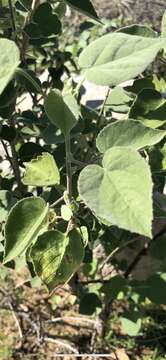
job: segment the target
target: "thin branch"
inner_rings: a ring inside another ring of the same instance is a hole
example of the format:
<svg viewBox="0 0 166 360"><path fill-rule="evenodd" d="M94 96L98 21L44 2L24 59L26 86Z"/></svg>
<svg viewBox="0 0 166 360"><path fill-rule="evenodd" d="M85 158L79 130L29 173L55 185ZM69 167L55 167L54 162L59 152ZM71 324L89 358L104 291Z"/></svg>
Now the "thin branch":
<svg viewBox="0 0 166 360"><path fill-rule="evenodd" d="M101 108L100 110L99 117L97 121L96 126L98 129L100 127L100 123L103 115L104 109L105 106L110 92L110 88L108 88L106 95Z"/></svg>
<svg viewBox="0 0 166 360"><path fill-rule="evenodd" d="M139 236L137 236L137 237L131 240L130 240L120 247L116 247L107 257L104 261L99 268L100 272L102 270L105 264L109 262L113 257L114 259L114 256L126 248L128 245L133 244L133 242L137 241L139 240Z"/></svg>
<svg viewBox="0 0 166 360"><path fill-rule="evenodd" d="M15 20L13 7L12 2L12 0L8 0L9 10L10 10L11 22L12 29L14 41L15 40L16 42L17 38L16 33L16 29Z"/></svg>
<svg viewBox="0 0 166 360"><path fill-rule="evenodd" d="M68 344L62 341L55 339L51 337L45 337L44 336L43 341L48 342L54 343L55 344L59 346L67 349L73 353L75 354L79 354L77 350L75 348Z"/></svg>
<svg viewBox="0 0 166 360"><path fill-rule="evenodd" d="M12 315L17 327L19 334L20 339L24 338L23 337L23 335L21 327L19 321L17 317L13 306L11 302L8 300L8 304L10 309L11 309Z"/></svg>
<svg viewBox="0 0 166 360"><path fill-rule="evenodd" d="M17 154L15 147L15 145L13 141L11 143L12 162L12 165L15 177L18 187L18 189L21 195L25 193L25 188L23 184L22 184L20 172L18 161Z"/></svg>
<svg viewBox="0 0 166 360"><path fill-rule="evenodd" d="M60 203L64 201L64 196L61 197L49 206L51 207L49 208L54 208L55 207Z"/></svg>
<svg viewBox="0 0 166 360"><path fill-rule="evenodd" d="M84 322L88 322L93 325L96 323L95 320L89 319L86 317L80 317L68 316L64 316L62 317L58 317L51 320L48 320L45 322L50 323L55 323L63 321L67 322L74 321L79 322L83 321Z"/></svg>
<svg viewBox="0 0 166 360"><path fill-rule="evenodd" d="M142 258L144 256L148 253L148 250L150 246L151 242L147 242L142 249L141 249L132 262L128 267L124 274L124 277L127 278L136 267L139 262ZM154 236L153 241L155 241L166 232L166 227L164 227L161 231Z"/></svg>
<svg viewBox="0 0 166 360"><path fill-rule="evenodd" d="M71 201L72 197L72 176L71 159L71 149L70 138L70 134L68 134L67 136L66 134L65 141L66 157L66 176L67 188L67 192L69 197L69 201Z"/></svg>

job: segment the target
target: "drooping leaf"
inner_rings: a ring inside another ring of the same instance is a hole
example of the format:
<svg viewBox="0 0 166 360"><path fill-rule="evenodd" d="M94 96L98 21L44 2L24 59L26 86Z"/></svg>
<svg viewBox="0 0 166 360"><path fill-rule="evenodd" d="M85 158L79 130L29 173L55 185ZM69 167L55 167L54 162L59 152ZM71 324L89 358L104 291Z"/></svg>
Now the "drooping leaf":
<svg viewBox="0 0 166 360"><path fill-rule="evenodd" d="M152 181L149 167L145 160L134 150L130 148L126 148L114 147L114 148L107 150L104 155L102 163L103 167L96 165L89 165L82 170L79 177L78 186L80 197L85 203L95 214L95 215L104 219L121 228L150 237L152 236L151 230L152 216Z"/></svg>
<svg viewBox="0 0 166 360"><path fill-rule="evenodd" d="M62 97L61 93L57 90L52 90L48 95L45 100L45 105L44 103L46 113L50 121L60 129L65 136L69 133L71 129L75 126L79 116L79 111L77 103L75 99L71 93L64 93Z"/></svg>
<svg viewBox="0 0 166 360"><path fill-rule="evenodd" d="M49 289L54 286L55 281L56 277L56 273L60 265L65 252L66 247L69 241L69 238L65 236L65 234L56 230L52 230L46 232L39 236L35 244L32 246L30 254L34 267L36 274L40 277L43 282Z"/></svg>
<svg viewBox="0 0 166 360"><path fill-rule="evenodd" d="M4 263L6 263L13 259L23 252L37 237L38 235L42 233L47 226L48 222L48 208L45 202L42 198L36 197L30 197L21 200L17 202L15 206L11 209L5 227L5 250Z"/></svg>
<svg viewBox="0 0 166 360"><path fill-rule="evenodd" d="M133 120L120 120L106 126L99 134L97 138L96 143L98 149L102 154L110 148L116 146L128 146L132 148L137 150L149 146L156 144L162 140L166 135L166 131L158 130L149 128L143 125L141 122Z"/></svg>
<svg viewBox="0 0 166 360"><path fill-rule="evenodd" d="M60 180L60 176L59 171L55 162L54 158L51 154L47 153L43 153L43 154L38 156L37 158L33 159L29 162L25 163L24 162L26 169L24 176L22 180L25 185L38 186L51 186L57 184L59 184Z"/></svg>
<svg viewBox="0 0 166 360"><path fill-rule="evenodd" d="M81 238L79 234L76 230L72 230L67 236L59 231L49 231L40 236L37 241L32 248L31 252L31 256L34 266L35 271L45 284L50 292L59 284L65 283L70 279L72 275L77 269L83 259L84 254L84 250Z"/></svg>
<svg viewBox="0 0 166 360"><path fill-rule="evenodd" d="M132 35L121 33L115 33L111 34L107 34L91 43L81 54L79 58L79 66L84 69L85 73L84 74L87 80L94 82L95 84L113 86L117 85L127 80L129 80L141 74L154 59L158 53L165 45L165 40L157 38L157 39Z"/></svg>
<svg viewBox="0 0 166 360"><path fill-rule="evenodd" d="M160 93L155 90L151 89L143 89L137 96L130 110L129 114L129 118L137 120L140 120L143 124L152 128L157 128L163 125L166 121L166 102L162 97Z"/></svg>
<svg viewBox="0 0 166 360"><path fill-rule="evenodd" d="M0 90L0 95L13 77L16 70L20 62L20 57L19 50L15 43L12 41L7 39L1 38L0 41Z"/></svg>
<svg viewBox="0 0 166 360"><path fill-rule="evenodd" d="M99 20L98 16L92 3L90 0L83 0L85 1L79 0L65 0L65 1L67 4L68 5L90 17L96 20Z"/></svg>

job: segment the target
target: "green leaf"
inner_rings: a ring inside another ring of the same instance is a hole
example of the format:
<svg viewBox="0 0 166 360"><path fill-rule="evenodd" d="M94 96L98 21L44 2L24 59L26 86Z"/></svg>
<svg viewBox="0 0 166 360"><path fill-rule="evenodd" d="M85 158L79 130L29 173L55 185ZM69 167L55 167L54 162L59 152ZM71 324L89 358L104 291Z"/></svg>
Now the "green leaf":
<svg viewBox="0 0 166 360"><path fill-rule="evenodd" d="M33 76L32 77L30 70L29 72L24 70L25 69L18 68L15 73L16 73L17 80L22 84L24 84L26 88L30 87L30 90L33 92L37 93L42 94L41 83L40 85L40 80L39 80Z"/></svg>
<svg viewBox="0 0 166 360"><path fill-rule="evenodd" d="M66 250L61 264L57 272L56 277L56 285L60 284L65 283L70 280L70 279L77 269L78 269L84 258L84 248L82 239L80 234L77 230L73 229L68 235L69 239L68 247L67 245Z"/></svg>
<svg viewBox="0 0 166 360"><path fill-rule="evenodd" d="M44 284L50 289L54 286L55 281L56 283L56 273L60 265L65 252L66 247L70 239L62 233L56 230L57 231L51 230L53 231L48 231L39 236L35 244L32 246L30 254L36 274L40 277Z"/></svg>
<svg viewBox="0 0 166 360"><path fill-rule="evenodd" d="M94 7L91 1L89 0L65 0L65 1L67 4L68 5L79 11L84 14L98 21L99 19Z"/></svg>
<svg viewBox="0 0 166 360"><path fill-rule="evenodd" d="M49 3L45 2L45 3L40 4L37 8L34 15L33 20L38 26L38 31L41 32L41 36L47 37L53 34L57 35L58 34L61 32L61 23L57 15L53 14L51 5Z"/></svg>
<svg viewBox="0 0 166 360"><path fill-rule="evenodd" d="M143 124L152 128L157 128L163 125L166 121L166 102L162 97L160 93L155 90L151 89L143 89L137 96L130 110L129 114L129 118L137 120L140 120Z"/></svg>
<svg viewBox="0 0 166 360"><path fill-rule="evenodd" d="M65 221L69 221L71 219L72 215L73 215L71 210L69 206L65 205L62 205L61 208L61 216Z"/></svg>
<svg viewBox="0 0 166 360"><path fill-rule="evenodd" d="M4 263L6 263L13 259L23 252L37 237L47 226L48 222L48 208L45 202L42 198L36 197L30 197L21 200L17 202L15 206L11 209L5 227L5 252Z"/></svg>
<svg viewBox="0 0 166 360"><path fill-rule="evenodd" d="M105 294L108 301L112 300L117 298L119 293L122 291L124 291L126 284L126 280L120 276L118 275L113 277L112 277L108 283L103 285L101 289L101 291Z"/></svg>
<svg viewBox="0 0 166 360"><path fill-rule="evenodd" d="M106 126L99 134L96 141L97 147L100 152L103 153L112 147L117 146L128 146L132 148L137 150L141 149L145 147L154 145L161 141L166 135L166 131L158 130L149 128L143 125L141 122L133 120L120 120Z"/></svg>
<svg viewBox="0 0 166 360"><path fill-rule="evenodd" d="M148 280L144 282L142 288L141 293L148 298L149 298L150 301L156 304L161 304L165 305L166 303L166 273L157 273L153 275L148 279Z"/></svg>
<svg viewBox="0 0 166 360"><path fill-rule="evenodd" d="M140 36L144 37L148 37L152 38L157 36L157 33L151 28L147 26L138 24L134 24L122 28L116 31L119 32L125 33L127 34Z"/></svg>
<svg viewBox="0 0 166 360"><path fill-rule="evenodd" d="M32 248L31 253L31 257L33 262L34 268L37 274L42 280L51 292L58 284L66 283L71 277L78 267L82 261L84 256L84 250L81 238L79 234L76 230L72 230L67 236L59 231L49 231L40 236L37 241Z"/></svg>
<svg viewBox="0 0 166 360"><path fill-rule="evenodd" d="M166 10L163 15L161 27L161 35L162 37L166 37Z"/></svg>
<svg viewBox="0 0 166 360"><path fill-rule="evenodd" d="M89 294L85 294L81 299L79 308L79 312L82 314L89 315L93 315L96 311L97 308L101 308L102 306L102 304L97 294L93 293L87 293Z"/></svg>
<svg viewBox="0 0 166 360"><path fill-rule="evenodd" d="M128 334L130 336L136 336L139 332L141 328L141 315L138 311L134 311L131 313L126 313L126 316L121 317L122 328L124 332Z"/></svg>
<svg viewBox="0 0 166 360"><path fill-rule="evenodd" d="M130 110L129 106L132 101L132 99L128 94L122 87L118 86L111 91L111 92L106 102L105 106L108 106L111 111L122 113L126 113Z"/></svg>
<svg viewBox="0 0 166 360"><path fill-rule="evenodd" d="M153 240L150 245L149 251L150 251L151 256L157 259L162 260L166 259L166 235L163 235L158 238L156 239L158 240ZM166 219L166 215L165 213L165 217Z"/></svg>
<svg viewBox="0 0 166 360"><path fill-rule="evenodd" d="M26 168L26 171L22 180L25 185L38 186L50 186L61 183L60 182L60 176L59 171L55 162L54 158L51 154L47 153L42 153L42 155L39 155L36 159L32 159L30 162L24 163Z"/></svg>
<svg viewBox="0 0 166 360"><path fill-rule="evenodd" d="M0 60L0 95L13 77L18 66L20 62L20 57L19 50L15 43L12 41L7 39L1 38L0 41L0 55L1 53Z"/></svg>
<svg viewBox="0 0 166 360"><path fill-rule="evenodd" d="M85 78L90 81L94 82L95 84L113 86L117 85L127 80L129 80L141 74L154 59L160 50L162 49L165 44L165 40L157 38L157 39L138 36L130 35L122 33L115 33L111 34L107 34L91 43L81 54L79 58L79 66L85 70Z"/></svg>
<svg viewBox="0 0 166 360"><path fill-rule="evenodd" d="M85 203L95 214L95 215L104 219L119 227L145 236L152 237L151 227L152 223L152 181L149 167L145 160L134 150L130 148L126 148L114 147L114 148L107 150L104 155L102 163L103 167L96 165L90 165L83 169L80 174L78 184L79 193L81 198Z"/></svg>
<svg viewBox="0 0 166 360"><path fill-rule="evenodd" d="M75 125L78 120L79 116L79 111L77 103L75 99L71 93L64 93L62 97L61 93L57 90L52 90L48 95L45 100L44 106L45 108L46 113L50 121L60 129L65 136L66 136Z"/></svg>

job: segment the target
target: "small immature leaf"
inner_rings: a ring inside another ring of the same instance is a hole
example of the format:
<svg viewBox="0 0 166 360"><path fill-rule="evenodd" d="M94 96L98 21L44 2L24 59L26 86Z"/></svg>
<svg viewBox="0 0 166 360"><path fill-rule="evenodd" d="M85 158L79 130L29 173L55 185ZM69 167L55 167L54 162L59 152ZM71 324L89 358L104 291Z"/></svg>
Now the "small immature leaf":
<svg viewBox="0 0 166 360"><path fill-rule="evenodd" d="M126 316L121 317L121 320L123 331L129 335L130 336L136 336L139 332L141 328L141 315L138 311L134 311L131 313L127 313Z"/></svg>
<svg viewBox="0 0 166 360"><path fill-rule="evenodd" d="M15 43L12 41L7 39L1 38L0 41L0 90L0 95L13 77L16 70L20 62L20 57L19 50Z"/></svg>
<svg viewBox="0 0 166 360"><path fill-rule="evenodd" d="M22 180L25 185L36 186L50 186L61 183L60 182L60 178L59 171L55 162L54 158L51 154L47 153L43 153L43 154L38 156L36 159L32 159L30 162L24 163L26 168L26 171Z"/></svg>
<svg viewBox="0 0 166 360"><path fill-rule="evenodd" d="M51 230L53 231L48 231L39 236L36 242L31 249L30 255L33 262L34 269L37 274L48 288L54 287L54 283L56 278L56 273L61 263L67 245L69 240L64 234L56 230L57 231Z"/></svg>
<svg viewBox="0 0 166 360"><path fill-rule="evenodd" d="M161 141L166 135L166 131L158 130L149 128L143 125L141 122L133 120L120 120L106 126L99 134L96 141L97 147L100 152L103 153L112 147L117 146L128 146L132 148L137 150L141 149L145 147L154 145Z"/></svg>
<svg viewBox="0 0 166 360"><path fill-rule="evenodd" d="M152 181L149 167L145 160L133 149L125 147L114 147L105 152L102 163L103 167L96 165L90 165L82 170L79 177L78 186L80 196L87 206L94 212L96 216L104 219L119 227L145 236L152 237L151 227L152 223Z"/></svg>
<svg viewBox="0 0 166 360"><path fill-rule="evenodd" d="M73 215L71 210L69 206L65 205L62 205L61 208L61 214L62 218L66 221L69 221L71 219L72 215Z"/></svg>
<svg viewBox="0 0 166 360"><path fill-rule="evenodd" d="M45 100L45 105L44 103L46 113L50 121L60 129L65 136L69 133L71 129L75 126L79 116L79 111L76 100L75 99L71 93L64 93L62 97L61 93L57 90L52 90L48 95Z"/></svg>
<svg viewBox="0 0 166 360"><path fill-rule="evenodd" d="M5 227L5 252L4 263L6 263L13 259L23 252L37 237L47 227L48 223L48 208L45 202L42 198L36 197L30 197L21 200L17 202L15 206L10 211Z"/></svg>
<svg viewBox="0 0 166 360"><path fill-rule="evenodd" d="M65 0L66 3L70 6L81 12L90 17L96 20L99 20L97 14L93 5L91 1L89 0Z"/></svg>
<svg viewBox="0 0 166 360"><path fill-rule="evenodd" d="M102 85L114 86L131 79L142 73L155 58L160 50L165 46L165 39L153 38L131 35L120 33L113 33L111 34L107 34L91 43L81 54L79 60L79 66L85 70L85 78L90 81L94 82L95 84Z"/></svg>
<svg viewBox="0 0 166 360"><path fill-rule="evenodd" d="M67 236L59 231L49 231L40 236L37 241L32 248L31 253L31 257L33 262L34 268L37 274L45 284L50 292L58 285L67 282L71 277L74 272L75 272L82 261L84 256L84 250L81 238L79 234L76 230L72 230Z"/></svg>

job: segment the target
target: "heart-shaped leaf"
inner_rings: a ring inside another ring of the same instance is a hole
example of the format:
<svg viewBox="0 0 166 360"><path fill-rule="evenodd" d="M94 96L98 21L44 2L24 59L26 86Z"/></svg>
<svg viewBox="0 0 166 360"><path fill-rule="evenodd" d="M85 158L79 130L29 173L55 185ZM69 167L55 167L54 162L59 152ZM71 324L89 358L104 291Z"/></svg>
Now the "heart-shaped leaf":
<svg viewBox="0 0 166 360"><path fill-rule="evenodd" d="M143 125L141 122L133 120L120 120L106 126L99 134L96 141L97 147L100 152L103 153L112 147L119 146L128 146L132 148L137 150L149 146L151 146L161 141L166 134L166 131L158 130L149 128Z"/></svg>
<svg viewBox="0 0 166 360"><path fill-rule="evenodd" d="M113 86L117 85L125 81L133 78L141 74L154 59L158 53L165 45L165 40L157 38L151 38L120 33L114 33L112 34L107 34L91 43L80 55L79 62L80 67L85 70L85 78L90 81L94 82L95 84Z"/></svg>
<svg viewBox="0 0 166 360"><path fill-rule="evenodd" d="M114 147L114 148L107 150L104 155L102 163L103 167L96 165L90 165L83 169L80 174L78 184L79 193L81 198L85 203L95 214L95 215L104 219L119 227L152 238L151 224L152 226L152 181L149 167L145 160L141 157L137 151L130 148L126 148Z"/></svg>
<svg viewBox="0 0 166 360"><path fill-rule="evenodd" d="M57 90L52 90L48 95L45 100L45 104L44 105L46 113L50 121L60 129L65 136L66 136L75 125L78 120L79 116L79 111L77 103L75 99L71 93L64 93L62 97L61 93Z"/></svg>
<svg viewBox="0 0 166 360"><path fill-rule="evenodd" d="M19 201L16 204L11 210L8 217L5 227L5 250L4 263L6 263L13 259L24 251L37 237L40 234L44 231L48 224L48 208L45 202L42 198L36 197L29 197L31 198L26 198Z"/></svg>
<svg viewBox="0 0 166 360"><path fill-rule="evenodd" d="M60 180L60 176L59 171L55 162L54 158L51 154L47 153L43 153L43 154L38 156L36 159L32 159L30 162L24 163L26 168L26 171L22 180L25 185L38 186L51 186L57 184L59 184Z"/></svg>
<svg viewBox="0 0 166 360"><path fill-rule="evenodd" d="M1 38L0 41L0 90L0 95L13 77L16 70L20 62L20 57L19 50L15 43L12 41L7 39Z"/></svg>

